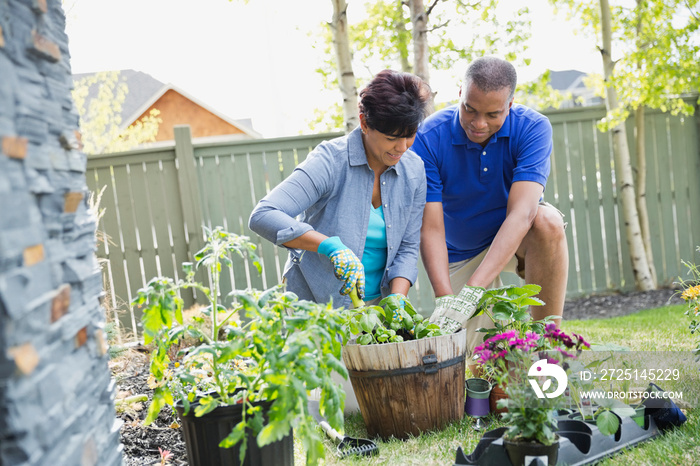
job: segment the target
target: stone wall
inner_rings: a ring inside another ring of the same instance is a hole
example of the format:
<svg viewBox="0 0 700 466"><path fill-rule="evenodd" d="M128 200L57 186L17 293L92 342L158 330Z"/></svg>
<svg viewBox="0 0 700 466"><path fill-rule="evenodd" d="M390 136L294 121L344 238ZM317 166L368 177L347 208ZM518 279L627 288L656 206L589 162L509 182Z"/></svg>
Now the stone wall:
<svg viewBox="0 0 700 466"><path fill-rule="evenodd" d="M107 365L103 309L100 304L102 293L101 274L95 256L95 220L88 210L85 174L86 156L81 152L77 117L71 97L72 82L64 15L60 0L0 0L0 466L29 465L108 466L122 464L122 448L119 442L119 427L113 407L114 387Z"/></svg>

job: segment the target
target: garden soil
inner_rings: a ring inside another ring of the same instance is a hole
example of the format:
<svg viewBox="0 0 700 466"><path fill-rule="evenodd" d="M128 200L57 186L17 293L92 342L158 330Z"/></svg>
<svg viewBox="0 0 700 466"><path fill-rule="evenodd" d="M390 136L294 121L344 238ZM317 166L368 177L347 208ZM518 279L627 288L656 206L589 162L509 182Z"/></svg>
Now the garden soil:
<svg viewBox="0 0 700 466"><path fill-rule="evenodd" d="M181 429L177 424L177 416L165 409L154 423L148 426L143 425L149 402L132 404L127 409L118 409L117 415L123 422L121 429L121 439L124 449L124 466L161 465L162 455L169 455L168 462L173 466L187 466L186 448L182 436ZM566 301L564 313L565 319L595 319L617 317L643 310L671 304L681 304L682 301L673 289L664 289L655 291L593 296ZM140 394L150 395L151 391L147 384L149 358L147 348L137 348L129 350L110 362L110 368L117 382L117 398Z"/></svg>

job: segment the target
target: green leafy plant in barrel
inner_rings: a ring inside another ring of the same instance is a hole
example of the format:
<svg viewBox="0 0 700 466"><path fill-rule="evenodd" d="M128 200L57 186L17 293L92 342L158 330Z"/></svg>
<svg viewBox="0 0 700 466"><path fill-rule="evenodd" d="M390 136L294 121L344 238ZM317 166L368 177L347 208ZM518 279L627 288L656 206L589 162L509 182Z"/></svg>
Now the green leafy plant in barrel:
<svg viewBox="0 0 700 466"><path fill-rule="evenodd" d="M445 335L438 325L431 323L415 310L408 298L394 293L384 298L376 306L365 306L364 302L358 298L355 290L352 290L351 295L355 309L350 310L347 315L348 326L351 334L356 336L356 344L363 345L401 342L424 338Z"/></svg>
<svg viewBox="0 0 700 466"><path fill-rule="evenodd" d="M307 464L316 464L324 452L321 436L307 406L309 390L321 389L320 411L332 426L342 429L345 393L330 377L333 370L347 378L347 371L340 362L341 341L348 336L342 311L299 299L279 285L266 290L234 290L224 300L220 295L222 266L232 267L232 256L247 257L260 269L254 246L248 239L217 228L207 232L207 244L195 255L196 265L183 264L185 279L155 278L139 291L134 303L143 309L143 325L144 343L154 345L150 367L154 389L153 397L145 423L153 422L164 407L181 403L186 413L194 405L194 415L202 416L221 406L243 404L243 418L220 443L221 447L241 446L241 462L245 456L247 445L246 432L252 430L260 447L284 438L293 427L295 437L301 440L307 454ZM211 321L211 327L206 333L197 322L183 322L182 308L183 302L177 293L186 289L194 289L208 301L205 310ZM207 271L210 285L206 286L194 279L198 270ZM259 401L273 402L264 414ZM195 342L183 347L183 341Z"/></svg>

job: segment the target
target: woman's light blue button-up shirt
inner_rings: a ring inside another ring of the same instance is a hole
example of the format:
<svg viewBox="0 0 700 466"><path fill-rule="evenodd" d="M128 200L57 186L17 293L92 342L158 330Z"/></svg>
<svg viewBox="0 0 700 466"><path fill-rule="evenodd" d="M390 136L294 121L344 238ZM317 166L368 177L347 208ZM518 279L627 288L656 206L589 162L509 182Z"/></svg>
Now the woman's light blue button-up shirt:
<svg viewBox="0 0 700 466"><path fill-rule="evenodd" d="M264 238L278 245L288 242L311 230L315 230L328 236L337 236L362 260L369 220L374 179L374 173L368 164L359 126L348 135L321 143L308 155L307 159L296 167L292 174L261 200L251 214L249 228ZM381 282L382 296L389 295L389 282L397 277L404 277L413 284L416 279L421 224L426 195L426 177L422 160L410 150L403 155L398 164L388 168L380 176L381 197L386 225L387 247L387 267ZM339 294L342 283L334 276L332 264L328 258L315 252L290 249L284 272L287 282L287 289L297 294L300 298L324 303L332 299L335 307L351 307L350 298Z"/></svg>

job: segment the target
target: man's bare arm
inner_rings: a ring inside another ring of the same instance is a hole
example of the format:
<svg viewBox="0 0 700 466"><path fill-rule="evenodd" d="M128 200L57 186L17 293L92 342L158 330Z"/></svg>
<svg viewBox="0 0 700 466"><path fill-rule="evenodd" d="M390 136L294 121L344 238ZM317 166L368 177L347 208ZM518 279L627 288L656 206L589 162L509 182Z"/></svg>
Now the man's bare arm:
<svg viewBox="0 0 700 466"><path fill-rule="evenodd" d="M421 233L420 249L422 261L428 275L436 297L453 294L450 281L449 272L449 264L447 248L445 240L445 232L442 202L427 202L424 211Z"/></svg>
<svg viewBox="0 0 700 466"><path fill-rule="evenodd" d="M539 203L544 188L539 183L527 181L519 181L512 184L509 196L506 217L481 264L469 280L466 285L488 287L515 254L526 235L530 230L536 217ZM478 224L473 226L478 228Z"/></svg>

